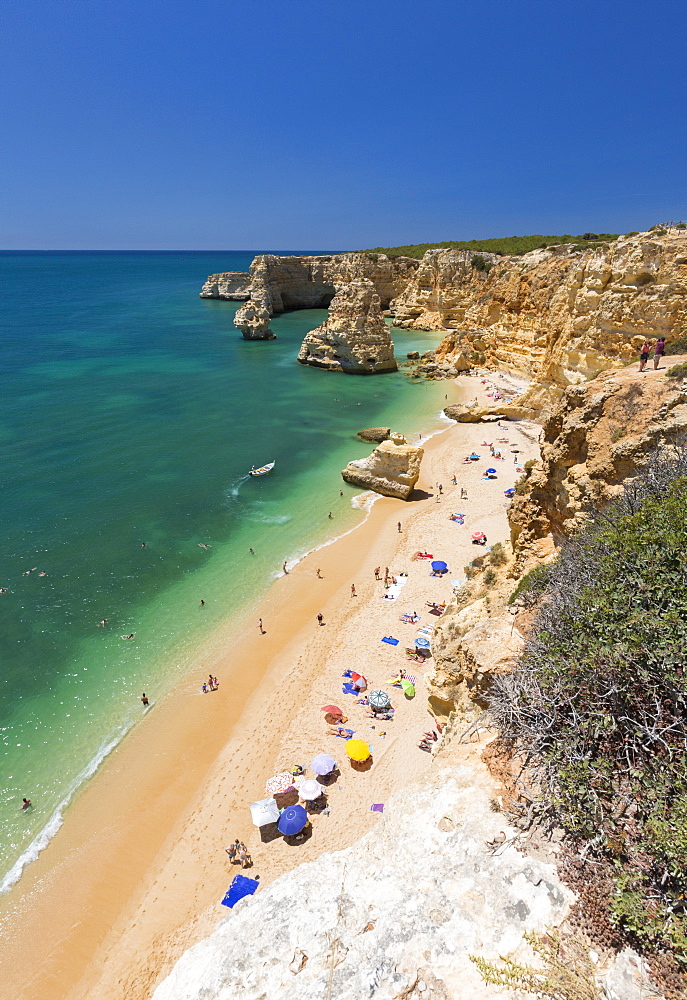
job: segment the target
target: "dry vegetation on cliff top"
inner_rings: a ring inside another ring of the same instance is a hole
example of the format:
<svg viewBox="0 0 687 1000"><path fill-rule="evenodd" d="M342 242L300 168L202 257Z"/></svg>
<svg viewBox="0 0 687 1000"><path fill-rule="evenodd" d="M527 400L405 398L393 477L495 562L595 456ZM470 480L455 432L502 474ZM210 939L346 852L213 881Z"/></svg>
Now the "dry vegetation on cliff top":
<svg viewBox="0 0 687 1000"><path fill-rule="evenodd" d="M602 939L609 943L629 942L653 956L652 965L663 970L662 983L668 993L683 991L687 966L687 771L687 672L683 664L687 637L687 450L677 448L670 459L656 456L640 476L627 485L619 499L595 512L588 526L568 543L537 585L543 593L517 671L495 678L489 702L494 723L532 776L530 816L533 808L543 823L563 828L574 853L573 879L594 889L588 900Z"/></svg>

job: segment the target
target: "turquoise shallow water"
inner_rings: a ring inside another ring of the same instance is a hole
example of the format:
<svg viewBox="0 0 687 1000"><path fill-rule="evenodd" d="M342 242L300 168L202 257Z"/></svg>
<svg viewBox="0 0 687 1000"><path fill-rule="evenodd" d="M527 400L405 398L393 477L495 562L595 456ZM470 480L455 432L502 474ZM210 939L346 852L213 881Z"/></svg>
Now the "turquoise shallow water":
<svg viewBox="0 0 687 1000"><path fill-rule="evenodd" d="M207 273L248 269L253 253L182 251L158 253L0 253L0 349L4 387L0 424L3 513L0 530L0 646L0 874L6 888L59 827L67 800L139 715L141 690L158 699L193 664L199 641L222 621L255 605L283 563L357 524L364 515L350 503L357 492L340 481L342 464L370 450L353 436L360 427L387 423L405 431L434 430L444 397L440 383L411 383L400 374L363 378L330 374L296 365L295 356L303 334L324 319L324 309L290 313L274 319L275 342L244 342L232 324L236 304L201 300L197 294ZM395 332L397 355L436 345L436 334ZM276 458L276 472L260 481L248 478L247 469ZM23 794L35 804L29 814L19 811ZM133 642L118 636L135 632Z"/></svg>

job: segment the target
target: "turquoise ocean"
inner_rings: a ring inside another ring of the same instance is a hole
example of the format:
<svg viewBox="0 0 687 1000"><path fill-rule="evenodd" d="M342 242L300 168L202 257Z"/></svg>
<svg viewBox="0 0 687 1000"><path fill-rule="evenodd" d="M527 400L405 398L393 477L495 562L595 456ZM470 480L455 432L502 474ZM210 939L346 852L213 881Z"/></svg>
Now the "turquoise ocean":
<svg viewBox="0 0 687 1000"><path fill-rule="evenodd" d="M441 383L412 382L399 373L365 378L332 374L296 365L295 356L304 334L324 319L326 310L299 311L274 318L275 342L244 342L232 323L238 304L199 299L199 290L208 273L249 268L253 252L170 252L0 252L1 461L0 593L0 889L8 889L57 830L73 796L141 715L140 692L156 700L197 665L202 639L233 614L238 622L259 600L286 561L352 529L366 514L353 500L360 492L342 483L339 471L348 460L370 452L354 433L367 425L389 425L409 433L438 430L444 394ZM397 356L435 346L438 335L394 330ZM275 459L272 475L251 480L247 470ZM24 794L34 806L24 814L20 808Z"/></svg>

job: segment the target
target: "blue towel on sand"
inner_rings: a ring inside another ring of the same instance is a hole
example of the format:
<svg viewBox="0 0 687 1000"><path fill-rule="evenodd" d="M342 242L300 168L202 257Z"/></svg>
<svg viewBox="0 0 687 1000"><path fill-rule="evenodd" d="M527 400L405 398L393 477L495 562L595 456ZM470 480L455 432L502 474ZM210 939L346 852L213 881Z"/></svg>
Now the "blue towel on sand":
<svg viewBox="0 0 687 1000"><path fill-rule="evenodd" d="M387 636L389 637L383 637L381 641L392 645L397 645L399 642L399 640L391 636Z"/></svg>
<svg viewBox="0 0 687 1000"><path fill-rule="evenodd" d="M345 694L351 694L356 695L360 693L358 688L350 682L346 682L342 687L342 692Z"/></svg>
<svg viewBox="0 0 687 1000"><path fill-rule="evenodd" d="M255 893L259 885L259 881L240 875L236 875L232 882L230 887L221 902L221 904L231 908L243 897Z"/></svg>

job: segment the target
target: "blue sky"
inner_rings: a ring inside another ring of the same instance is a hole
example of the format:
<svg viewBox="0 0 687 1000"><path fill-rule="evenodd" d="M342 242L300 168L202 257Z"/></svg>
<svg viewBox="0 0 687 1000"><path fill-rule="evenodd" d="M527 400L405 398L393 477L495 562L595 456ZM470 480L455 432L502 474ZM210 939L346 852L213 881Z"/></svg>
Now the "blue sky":
<svg viewBox="0 0 687 1000"><path fill-rule="evenodd" d="M687 6L682 0L470 0L305 0L249 2L193 0L5 0L0 11L0 246L7 248L349 248L504 235L643 229L659 221L686 218L687 109L684 50Z"/></svg>

